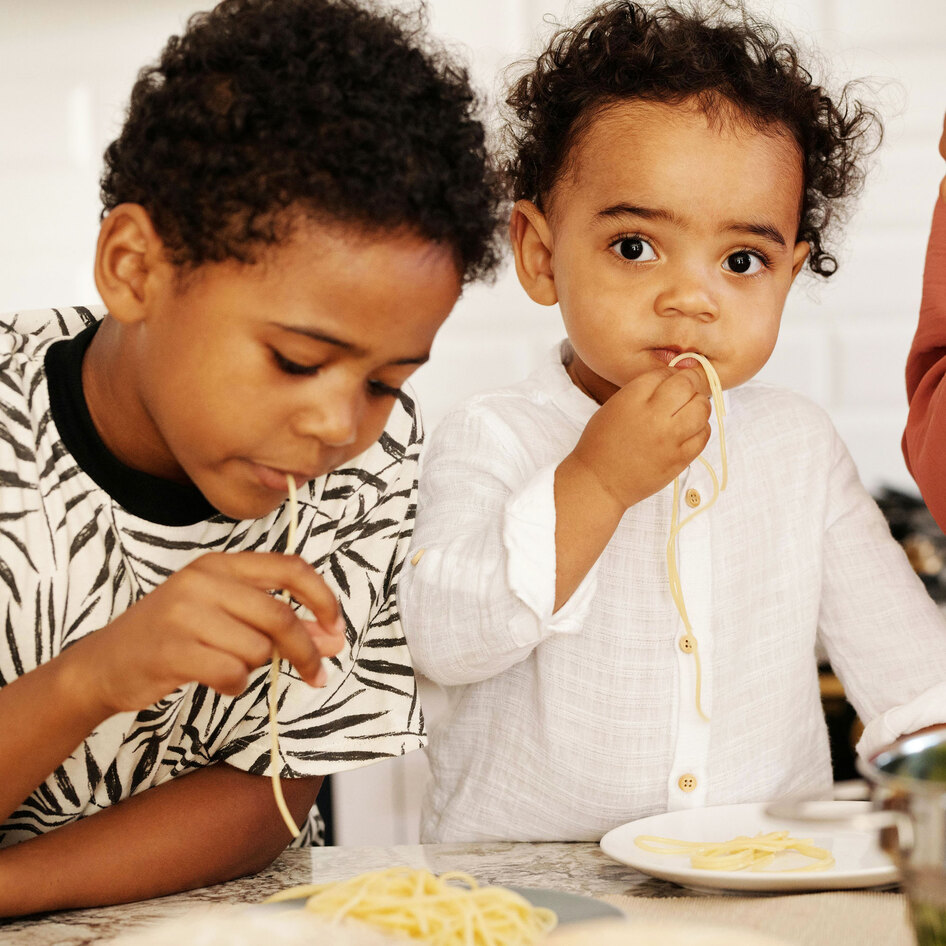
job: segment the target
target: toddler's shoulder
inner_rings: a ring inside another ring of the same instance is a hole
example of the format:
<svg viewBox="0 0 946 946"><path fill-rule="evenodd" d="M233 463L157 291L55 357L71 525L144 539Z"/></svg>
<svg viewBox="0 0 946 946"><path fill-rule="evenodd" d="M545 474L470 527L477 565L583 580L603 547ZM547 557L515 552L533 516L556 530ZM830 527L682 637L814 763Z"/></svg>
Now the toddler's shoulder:
<svg viewBox="0 0 946 946"><path fill-rule="evenodd" d="M762 381L752 380L727 393L734 416L738 418L740 426L750 429L760 427L774 434L781 432L793 437L803 431L808 437L820 435L832 440L837 436L833 423L826 410L808 397L796 391Z"/></svg>
<svg viewBox="0 0 946 946"><path fill-rule="evenodd" d="M482 437L496 440L509 449L515 444L536 446L541 443L566 440L580 433L586 418L575 418L572 399L582 397L575 393L555 352L529 376L519 381L472 395L451 409L437 425L431 439Z"/></svg>

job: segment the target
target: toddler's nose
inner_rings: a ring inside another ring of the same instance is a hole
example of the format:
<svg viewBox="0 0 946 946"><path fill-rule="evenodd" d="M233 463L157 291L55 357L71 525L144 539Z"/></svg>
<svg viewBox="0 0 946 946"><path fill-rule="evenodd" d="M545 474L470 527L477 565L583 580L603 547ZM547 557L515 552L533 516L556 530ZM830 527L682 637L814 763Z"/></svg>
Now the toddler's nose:
<svg viewBox="0 0 946 946"><path fill-rule="evenodd" d="M696 270L680 269L670 275L655 301L655 307L658 314L668 316L684 316L697 318L703 321L713 321L719 316L719 308L718 301L706 274Z"/></svg>

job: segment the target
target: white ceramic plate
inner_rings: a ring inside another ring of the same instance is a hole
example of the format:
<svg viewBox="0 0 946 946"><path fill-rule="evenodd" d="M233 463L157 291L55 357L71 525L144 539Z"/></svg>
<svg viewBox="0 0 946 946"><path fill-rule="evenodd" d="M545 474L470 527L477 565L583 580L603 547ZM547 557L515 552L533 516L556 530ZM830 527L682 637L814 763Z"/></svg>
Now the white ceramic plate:
<svg viewBox="0 0 946 946"><path fill-rule="evenodd" d="M888 885L897 882L898 871L877 843L877 832L847 829L840 822L808 823L777 821L765 815L765 804L741 804L674 811L630 822L607 833L599 843L605 854L646 874L691 887L715 889L757 891L790 891L861 888ZM789 829L793 837L811 839L815 845L831 850L836 865L824 871L778 872L772 869L777 866L798 866L809 861L792 852L780 853L768 871L713 871L691 868L688 855L656 854L642 850L634 843L638 835L653 835L687 841L725 841L740 835L751 835ZM825 811L840 816L869 810L869 802L831 801L821 803Z"/></svg>

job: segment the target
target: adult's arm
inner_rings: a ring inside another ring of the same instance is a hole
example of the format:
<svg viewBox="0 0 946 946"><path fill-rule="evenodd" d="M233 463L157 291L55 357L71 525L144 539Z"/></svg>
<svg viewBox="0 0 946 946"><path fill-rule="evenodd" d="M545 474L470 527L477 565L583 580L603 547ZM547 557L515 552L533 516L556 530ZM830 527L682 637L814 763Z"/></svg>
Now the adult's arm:
<svg viewBox="0 0 946 946"><path fill-rule="evenodd" d="M276 806L269 778L250 774L225 764L215 764L151 788L116 805L51 832L0 851L0 916L128 902L205 886L257 872L272 862L291 840ZM322 776L281 780L286 802L297 823L303 821L317 796Z"/></svg>
<svg viewBox="0 0 946 946"><path fill-rule="evenodd" d="M903 440L904 456L926 502L941 528L946 529L946 379L946 241L946 177L944 179L934 211L925 265L919 322L907 362L906 373L909 413ZM941 154L946 158L946 123L940 145Z"/></svg>

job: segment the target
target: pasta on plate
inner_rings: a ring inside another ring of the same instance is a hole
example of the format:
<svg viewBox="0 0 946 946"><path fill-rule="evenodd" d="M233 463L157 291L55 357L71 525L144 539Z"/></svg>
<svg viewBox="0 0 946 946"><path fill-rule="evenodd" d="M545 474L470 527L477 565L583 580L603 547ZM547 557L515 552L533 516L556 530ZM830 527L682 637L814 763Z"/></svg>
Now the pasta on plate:
<svg viewBox="0 0 946 946"><path fill-rule="evenodd" d="M517 893L498 886L480 886L472 876L459 872L448 872L438 876L424 869L396 867L360 874L345 881L289 888L267 899L269 903L305 898L305 910L335 921L356 920L388 933L399 934L433 946L533 946L555 927L558 919L552 910L533 906Z"/></svg>

